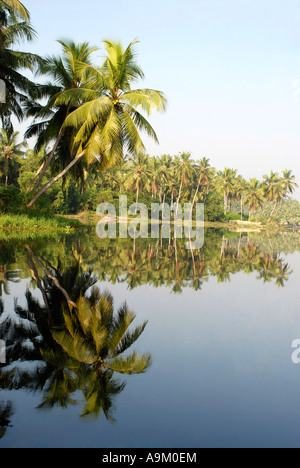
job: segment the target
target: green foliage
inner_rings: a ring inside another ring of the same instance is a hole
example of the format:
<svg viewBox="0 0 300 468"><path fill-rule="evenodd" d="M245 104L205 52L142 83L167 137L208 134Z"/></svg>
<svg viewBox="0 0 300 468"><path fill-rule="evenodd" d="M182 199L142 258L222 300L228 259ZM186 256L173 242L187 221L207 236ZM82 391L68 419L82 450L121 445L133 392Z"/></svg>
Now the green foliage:
<svg viewBox="0 0 300 468"><path fill-rule="evenodd" d="M282 224L287 224L296 226L300 226L300 203L296 200L286 200L279 204L274 212L274 203L266 203L261 209L256 211L255 216L256 219L263 222L267 222L271 215L271 220L277 223Z"/></svg>
<svg viewBox="0 0 300 468"><path fill-rule="evenodd" d="M229 212L231 213L226 213L225 220L229 221L234 220L241 220L241 214L239 213ZM243 219L244 221L248 221L249 217L250 216L244 215L243 214Z"/></svg>
<svg viewBox="0 0 300 468"><path fill-rule="evenodd" d="M65 232L71 232L72 228L76 226L80 226L80 223L76 221L71 221L64 218L39 216L20 214L12 215L14 214L4 214L0 216L0 229L10 230L31 231L37 232L38 231L46 231L50 232L52 231L56 232L60 231Z"/></svg>
<svg viewBox="0 0 300 468"><path fill-rule="evenodd" d="M207 197L205 204L205 221L215 222L218 221L223 221L224 219L224 212L222 202L223 204L222 196L215 192L214 193L210 193Z"/></svg>
<svg viewBox="0 0 300 468"><path fill-rule="evenodd" d="M20 211L22 209L23 201L20 191L17 187L13 186L3 187L5 186L0 186L0 213L16 213Z"/></svg>

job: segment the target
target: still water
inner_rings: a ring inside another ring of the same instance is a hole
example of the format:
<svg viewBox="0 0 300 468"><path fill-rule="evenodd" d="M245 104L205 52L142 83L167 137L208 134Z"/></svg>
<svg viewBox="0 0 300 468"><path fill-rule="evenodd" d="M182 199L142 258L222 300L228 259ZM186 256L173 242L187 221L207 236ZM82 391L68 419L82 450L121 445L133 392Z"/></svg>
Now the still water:
<svg viewBox="0 0 300 468"><path fill-rule="evenodd" d="M292 363L292 342L300 337L300 233L291 233L269 236L262 234L236 234L217 231L206 231L204 248L189 252L181 242L140 240L132 241L100 240L93 231L55 239L0 240L1 338L5 344L5 361L0 368L0 447L190 448L207 447L300 447L300 366ZM124 311L134 311L135 317L124 342L120 332L126 320ZM115 314L105 323L111 339L109 345L97 324L113 310ZM131 376L117 371L127 370L135 371ZM118 349L117 357L110 351Z"/></svg>

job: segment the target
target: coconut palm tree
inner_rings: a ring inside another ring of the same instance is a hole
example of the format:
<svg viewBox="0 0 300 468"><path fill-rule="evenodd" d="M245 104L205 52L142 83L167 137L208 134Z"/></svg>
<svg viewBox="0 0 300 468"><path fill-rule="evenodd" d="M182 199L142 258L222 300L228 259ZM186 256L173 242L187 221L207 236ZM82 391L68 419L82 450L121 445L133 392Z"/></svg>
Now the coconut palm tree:
<svg viewBox="0 0 300 468"><path fill-rule="evenodd" d="M260 207L264 203L265 199L264 196L264 192L260 182L257 179L253 178L250 181L246 190L246 195L244 201L244 202L249 208L253 218L255 210Z"/></svg>
<svg viewBox="0 0 300 468"><path fill-rule="evenodd" d="M298 188L298 185L295 180L296 180L291 170L289 170L285 169L283 172L282 183L283 187L283 191L285 198L293 194L296 188Z"/></svg>
<svg viewBox="0 0 300 468"><path fill-rule="evenodd" d="M244 200L245 194L247 190L247 186L248 186L247 182L243 177L239 176L236 181L235 188L235 193L237 197L240 201L241 213L241 220L243 220L244 204Z"/></svg>
<svg viewBox="0 0 300 468"><path fill-rule="evenodd" d="M151 363L151 356L146 354L140 357L135 351L130 355L126 357L120 356L133 345L143 332L147 324L147 322L131 331L129 329L135 318L135 314L130 312L126 304L119 309L116 316L114 313L112 296L108 293L101 295L98 289L94 289L90 298L82 297L78 300L75 308L70 308L64 312L65 326L63 329L52 329L52 335L55 340L65 351L70 356L80 362L85 364L94 366L94 369L100 374L105 370L115 371L124 374L137 374L145 372L149 367Z"/></svg>
<svg viewBox="0 0 300 468"><path fill-rule="evenodd" d="M237 175L237 170L234 170L229 168L225 168L223 171L219 171L217 175L216 183L217 183L219 188L223 190L224 196L224 213L226 216L228 209L228 202L234 186L234 182Z"/></svg>
<svg viewBox="0 0 300 468"><path fill-rule="evenodd" d="M68 105L75 101L82 104L66 118L63 129L73 129L76 134L73 140L74 159L62 172L39 190L28 206L32 206L41 195L83 158L90 164L98 162L99 170L102 171L121 162L125 152L132 156L142 152L145 148L140 135L140 131L146 132L154 141L158 142L157 136L153 128L140 111L150 115L153 110L166 110L166 100L163 94L159 91L148 89L133 89L132 87L138 79L143 78L143 73L136 61L136 56L134 48L137 41L133 41L125 50L120 42L104 41L106 56L104 63L100 68L85 65L78 66L86 82L86 86L81 88L68 90L61 94L55 103L59 105Z"/></svg>
<svg viewBox="0 0 300 468"><path fill-rule="evenodd" d="M62 48L62 54L59 56L49 56L44 59L42 64L39 68L38 73L49 78L49 82L43 85L38 85L39 96L47 100L46 104L40 104L34 101L28 108L27 113L28 117L34 117L34 121L29 127L25 134L25 138L37 137L36 151L40 151L41 146L49 145L53 141L53 146L52 150L35 175L27 189L27 193L31 190L34 192L39 186L51 163L54 167L53 170L61 169L73 160L74 156L72 146L72 139L75 133L68 129L63 129L63 124L67 116L79 106L76 100L64 105L55 105L55 101L64 91L72 89L79 89L85 84L82 80L82 74L78 69L78 63L87 65L91 65L91 55L99 49L90 45L86 42L76 44L71 40L64 39L58 41ZM74 178L84 180L83 169L81 165L80 170L72 174Z"/></svg>
<svg viewBox="0 0 300 468"><path fill-rule="evenodd" d="M191 215L192 217L193 208L195 204L199 191L200 187L203 194L207 192L210 186L211 180L213 173L212 169L209 162L209 159L203 157L198 164L195 169L196 171L198 180L196 189L192 203Z"/></svg>
<svg viewBox="0 0 300 468"><path fill-rule="evenodd" d="M174 162L175 166L175 176L177 180L180 185L176 205L176 214L178 211L179 205L182 193L183 186L186 184L190 184L193 179L195 171L194 166L194 162L191 158L191 153L183 152L176 158Z"/></svg>
<svg viewBox="0 0 300 468"><path fill-rule="evenodd" d="M283 182L278 173L271 171L270 176L266 175L263 176L264 182L264 192L266 200L273 203L274 207L271 213L268 221L270 221L276 210L278 205L283 199L286 193L284 192L285 188Z"/></svg>
<svg viewBox="0 0 300 468"><path fill-rule="evenodd" d="M10 116L14 115L20 122L24 117L24 107L29 101L29 96L35 96L36 88L32 81L23 75L20 71L22 69L33 71L36 65L40 63L40 59L36 54L22 52L15 49L15 45L20 41L28 40L31 41L35 36L35 32L28 20L27 10L25 10L21 3L13 0L9 2L0 2L0 78L5 84L6 92L5 103L0 104L0 115L3 129L7 130L10 133L14 132ZM22 17L27 19L23 19L12 9L12 5L15 5Z"/></svg>
<svg viewBox="0 0 300 468"><path fill-rule="evenodd" d="M139 196L143 189L149 189L151 184L151 175L152 177L151 167L149 164L149 156L142 154L140 154L135 157L131 158L125 165L124 167L126 175L125 187L130 189L131 191L135 189L136 191L136 203L138 203Z"/></svg>
<svg viewBox="0 0 300 468"><path fill-rule="evenodd" d="M4 179L5 186L9 185L10 179L16 181L17 179L18 171L21 165L21 159L24 155L24 151L21 149L25 146L23 142L17 143L19 132L15 132L11 135L10 133L5 130L0 130L0 172Z"/></svg>

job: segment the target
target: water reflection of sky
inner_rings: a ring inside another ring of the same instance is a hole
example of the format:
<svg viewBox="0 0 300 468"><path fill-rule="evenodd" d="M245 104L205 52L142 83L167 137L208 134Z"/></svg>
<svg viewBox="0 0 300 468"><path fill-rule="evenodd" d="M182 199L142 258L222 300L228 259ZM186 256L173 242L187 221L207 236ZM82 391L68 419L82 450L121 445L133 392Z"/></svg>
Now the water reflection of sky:
<svg viewBox="0 0 300 468"><path fill-rule="evenodd" d="M300 367L291 363L291 342L300 336L299 281L300 273L300 253L285 256L294 272L282 289L271 283L264 284L257 280L257 272L250 274L236 273L230 282L218 283L216 278L210 278L201 292L186 288L180 295L171 294L168 287L155 288L145 285L129 291L126 284L101 284L101 289L110 289L117 307L126 301L137 315L137 323L149 320L147 328L135 346L140 352L152 352L153 366L146 374L126 378L127 385L116 401L116 425L111 425L105 418L81 420L77 405L64 410L58 409L47 411L34 409L40 402L40 395L22 391L1 391L0 400L13 400L16 412L11 419L12 426L0 443L0 447L176 447L299 446L300 434ZM23 294L26 289L26 281L11 286L11 296L5 298L6 306L12 306L14 296Z"/></svg>

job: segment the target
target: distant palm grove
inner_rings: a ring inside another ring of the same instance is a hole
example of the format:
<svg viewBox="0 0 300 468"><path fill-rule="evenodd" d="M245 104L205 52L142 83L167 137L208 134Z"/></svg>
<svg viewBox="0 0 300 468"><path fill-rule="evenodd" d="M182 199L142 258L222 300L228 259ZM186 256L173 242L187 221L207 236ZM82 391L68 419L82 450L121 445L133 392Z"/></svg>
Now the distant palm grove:
<svg viewBox="0 0 300 468"><path fill-rule="evenodd" d="M145 77L137 61L135 39L125 48L121 42L103 41L105 57L100 65L94 64L93 55L99 50L96 46L67 39L59 40L61 55L42 57L19 50L20 43L33 40L36 35L30 21L30 14L24 5L17 0L0 0L0 79L5 92L0 105L1 126L0 137L0 209L2 213L34 212L60 214L77 214L83 211L95 211L100 202L108 201L116 204L120 194L127 194L133 203L141 201L149 205L154 201L176 205L184 203L205 203L206 219L210 221L237 219L300 225L300 204L291 198L297 186L293 170L284 169L280 174L272 171L260 180L254 179L246 180L233 168L216 169L205 155L194 156L187 151L173 155L149 156L141 138L145 134L158 144L158 136L148 120L153 111L166 111L167 99L161 91L137 87L139 81ZM26 133L22 135L15 131L16 122L28 122Z"/></svg>

